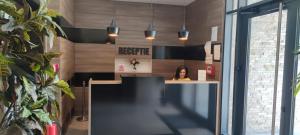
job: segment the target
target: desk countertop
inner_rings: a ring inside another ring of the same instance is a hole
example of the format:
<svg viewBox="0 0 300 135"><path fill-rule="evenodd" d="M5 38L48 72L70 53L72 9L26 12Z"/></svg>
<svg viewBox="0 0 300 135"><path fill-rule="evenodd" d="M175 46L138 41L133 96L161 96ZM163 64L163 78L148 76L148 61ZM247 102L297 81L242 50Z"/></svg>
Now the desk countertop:
<svg viewBox="0 0 300 135"><path fill-rule="evenodd" d="M165 80L165 84L210 84L212 83L217 84L220 82L218 81L200 81L196 80L186 81L170 80ZM120 80L91 80L90 83L93 84L120 84L123 82Z"/></svg>
<svg viewBox="0 0 300 135"><path fill-rule="evenodd" d="M175 80L167 80L166 79L165 84L209 84L213 83L216 84L220 82L218 81L203 81L193 80L189 81Z"/></svg>

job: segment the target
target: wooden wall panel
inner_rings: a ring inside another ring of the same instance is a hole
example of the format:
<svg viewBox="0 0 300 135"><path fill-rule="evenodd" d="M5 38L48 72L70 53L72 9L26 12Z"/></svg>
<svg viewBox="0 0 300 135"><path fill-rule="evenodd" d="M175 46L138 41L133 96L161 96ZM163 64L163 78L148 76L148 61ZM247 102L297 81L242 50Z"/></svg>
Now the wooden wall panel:
<svg viewBox="0 0 300 135"><path fill-rule="evenodd" d="M79 28L88 28L105 29L109 24L113 16L114 12L113 4L112 4L111 0L73 0L75 1L74 5L75 17L75 26Z"/></svg>
<svg viewBox="0 0 300 135"><path fill-rule="evenodd" d="M48 8L53 9L57 11L72 25L74 25L74 0L52 0L51 2L50 0L50 4L49 2Z"/></svg>
<svg viewBox="0 0 300 135"><path fill-rule="evenodd" d="M76 43L75 48L75 72L114 72L115 52L115 46L113 45L99 44L80 44Z"/></svg>
<svg viewBox="0 0 300 135"><path fill-rule="evenodd" d="M223 41L224 26L225 6L225 1L223 0L196 0L187 7L187 28L191 31L190 36L188 42L189 45L201 44L205 44L206 42L211 40L211 28L215 26L218 26L218 37L217 42L222 43ZM216 68L216 76L215 80L220 80L221 64L220 62L214 62L214 64ZM193 69L199 67L199 62L184 61L190 68L191 66L192 72L196 72L197 71ZM193 78L195 77L193 74Z"/></svg>
<svg viewBox="0 0 300 135"><path fill-rule="evenodd" d="M48 7L48 8L53 9L57 11L59 11L59 7L60 3L59 1L61 0L53 0L49 2Z"/></svg>
<svg viewBox="0 0 300 135"><path fill-rule="evenodd" d="M60 52L63 54L60 57L60 78L64 80L70 80L72 77L74 73L75 59L75 53L74 44L70 41L63 38L60 38L58 39L60 44L59 46L60 48Z"/></svg>
<svg viewBox="0 0 300 135"><path fill-rule="evenodd" d="M189 70L189 75L192 80L198 80L198 70L204 70L205 68L205 63L204 61L190 60L186 60L184 61L185 67L186 65Z"/></svg>
<svg viewBox="0 0 300 135"><path fill-rule="evenodd" d="M215 65L216 75L215 80L216 80L220 81L221 79L222 73L221 75L222 70L221 67L221 63L219 62L214 62L213 64Z"/></svg>
<svg viewBox="0 0 300 135"><path fill-rule="evenodd" d="M154 44L159 45L182 45L182 42L178 41L177 36L177 32L180 28L183 22L183 6L160 5L156 4L154 6L155 10L154 15L154 22L156 30L158 31L157 38L154 43L147 41L144 37L144 30L146 30L152 18L152 11L149 4L142 3L124 2L115 2L108 0L75 0L75 26L82 28L88 28L105 29L110 23L114 14L116 17L117 23L121 30L119 36L116 41L116 44L141 45L150 45Z"/></svg>
<svg viewBox="0 0 300 135"><path fill-rule="evenodd" d="M60 0L60 8L59 10L63 17L72 25L74 25L74 0Z"/></svg>
<svg viewBox="0 0 300 135"><path fill-rule="evenodd" d="M205 42L210 40L211 32L211 27L216 26L218 26L218 42L222 42L223 40L223 33L224 29L223 27L225 11L225 1L223 0L196 0L196 1L190 4L187 8L187 26L191 33L190 36L188 44L204 44Z"/></svg>
<svg viewBox="0 0 300 135"><path fill-rule="evenodd" d="M76 98L74 101L74 115L76 116L80 116L82 112L83 96L83 90L82 92L83 88L82 90L83 87L74 87L73 90L74 94ZM84 107L85 114L88 114L88 103L89 99L88 92L88 87L86 87L84 92L86 93L84 93L85 97L85 103L86 105Z"/></svg>
<svg viewBox="0 0 300 135"><path fill-rule="evenodd" d="M205 70L205 62L203 61L189 60L185 60L184 62L185 66L187 66L189 70L189 74L191 78L191 79L196 80L198 80L198 70ZM207 78L207 80L215 80L219 81L220 79L221 66L220 62L213 62L213 64L215 67L215 78Z"/></svg>
<svg viewBox="0 0 300 135"><path fill-rule="evenodd" d="M168 80L172 79L175 74L176 68L181 65L184 65L184 60L167 60L153 59L152 62L152 66L153 66L152 70L152 74L155 75L159 75L165 77L165 79L169 79Z"/></svg>

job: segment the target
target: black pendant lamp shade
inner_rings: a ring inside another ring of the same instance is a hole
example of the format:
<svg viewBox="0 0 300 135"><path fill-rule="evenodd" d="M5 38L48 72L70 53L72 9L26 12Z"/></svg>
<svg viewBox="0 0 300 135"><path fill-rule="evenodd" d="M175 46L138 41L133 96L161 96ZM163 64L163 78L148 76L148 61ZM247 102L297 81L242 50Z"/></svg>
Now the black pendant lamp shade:
<svg viewBox="0 0 300 135"><path fill-rule="evenodd" d="M181 29L178 33L178 39L183 41L188 40L189 32L188 30L187 32L185 25L183 25Z"/></svg>
<svg viewBox="0 0 300 135"><path fill-rule="evenodd" d="M154 40L157 32L154 30L154 28L153 24L150 24L147 30L144 31L145 37L147 40Z"/></svg>
<svg viewBox="0 0 300 135"><path fill-rule="evenodd" d="M115 19L113 19L109 27L107 27L107 30L108 36L113 37L117 37L119 35L119 31L120 31L119 27L117 27Z"/></svg>

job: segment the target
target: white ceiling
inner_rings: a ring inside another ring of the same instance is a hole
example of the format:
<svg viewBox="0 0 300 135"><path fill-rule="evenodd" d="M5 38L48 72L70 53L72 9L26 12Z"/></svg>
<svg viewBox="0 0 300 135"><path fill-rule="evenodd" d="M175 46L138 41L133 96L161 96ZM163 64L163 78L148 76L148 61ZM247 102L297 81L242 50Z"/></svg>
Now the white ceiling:
<svg viewBox="0 0 300 135"><path fill-rule="evenodd" d="M120 1L133 2L148 3L164 4L169 5L179 5L184 6L188 5L194 1L196 0L112 0L115 1Z"/></svg>

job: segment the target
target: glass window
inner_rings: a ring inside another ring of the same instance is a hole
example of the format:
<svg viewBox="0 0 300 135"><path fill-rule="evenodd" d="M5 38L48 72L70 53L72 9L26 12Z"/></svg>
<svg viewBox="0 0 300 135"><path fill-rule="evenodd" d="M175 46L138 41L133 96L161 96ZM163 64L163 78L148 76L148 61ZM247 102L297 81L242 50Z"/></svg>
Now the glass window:
<svg viewBox="0 0 300 135"><path fill-rule="evenodd" d="M227 7L226 11L230 11L235 10L238 8L238 0L227 0L226 3L227 4L226 7Z"/></svg>

